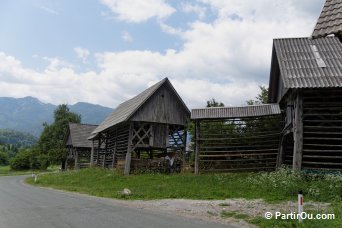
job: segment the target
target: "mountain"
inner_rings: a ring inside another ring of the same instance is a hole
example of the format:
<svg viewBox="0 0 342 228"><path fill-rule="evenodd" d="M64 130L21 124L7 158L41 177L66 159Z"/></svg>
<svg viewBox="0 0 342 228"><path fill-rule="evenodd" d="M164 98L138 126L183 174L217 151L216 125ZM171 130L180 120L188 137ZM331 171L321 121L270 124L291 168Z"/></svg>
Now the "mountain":
<svg viewBox="0 0 342 228"><path fill-rule="evenodd" d="M57 106L49 103L44 103L33 97L16 98L6 97L0 97L0 129L11 129L15 130L30 133L38 138L43 129L42 123L46 122L51 124L53 120L53 113ZM82 123L93 124L98 124L102 122L113 110L110 108L88 103L83 102L79 102L73 105L68 105L70 110L71 111L81 115Z"/></svg>

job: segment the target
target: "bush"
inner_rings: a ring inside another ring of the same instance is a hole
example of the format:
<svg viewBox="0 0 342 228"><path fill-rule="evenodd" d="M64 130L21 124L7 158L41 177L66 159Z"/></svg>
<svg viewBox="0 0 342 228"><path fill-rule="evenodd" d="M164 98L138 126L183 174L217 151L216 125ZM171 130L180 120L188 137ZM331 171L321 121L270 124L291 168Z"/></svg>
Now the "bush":
<svg viewBox="0 0 342 228"><path fill-rule="evenodd" d="M38 168L42 170L46 170L50 164L48 155L42 154L37 157L38 163L39 164Z"/></svg>
<svg viewBox="0 0 342 228"><path fill-rule="evenodd" d="M16 170L21 170L30 169L31 167L31 161L32 151L28 149L27 149L20 151L11 161L10 163L11 169Z"/></svg>
<svg viewBox="0 0 342 228"><path fill-rule="evenodd" d="M341 173L331 174L313 174L301 172L295 172L290 169L284 167L272 172L262 172L255 176L248 179L248 181L253 188L267 192L271 195L283 195L284 197L289 196L296 196L299 190L301 190L305 196L312 200L319 201L342 201L342 194L341 196L342 189L342 177Z"/></svg>
<svg viewBox="0 0 342 228"><path fill-rule="evenodd" d="M8 154L4 152L0 152L0 165L8 165L9 163L9 159Z"/></svg>
<svg viewBox="0 0 342 228"><path fill-rule="evenodd" d="M14 170L37 169L46 170L49 165L50 165L48 157L48 155L40 154L35 150L33 148L29 149L21 150L11 161L11 168Z"/></svg>

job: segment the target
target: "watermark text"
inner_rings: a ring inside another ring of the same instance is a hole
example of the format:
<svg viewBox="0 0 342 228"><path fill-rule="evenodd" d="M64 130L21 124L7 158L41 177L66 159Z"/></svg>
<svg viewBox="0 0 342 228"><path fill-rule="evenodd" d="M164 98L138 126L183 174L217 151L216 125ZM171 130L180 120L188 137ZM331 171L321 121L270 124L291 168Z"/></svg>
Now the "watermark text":
<svg viewBox="0 0 342 228"><path fill-rule="evenodd" d="M335 218L335 214L331 213L332 214L326 214L324 213L320 214L318 213L316 214L304 212L300 213L293 212L289 213L277 212L271 213L273 212L266 212L265 214L265 218L267 219L271 219L273 218L279 220L301 220L299 219L306 220L334 220Z"/></svg>

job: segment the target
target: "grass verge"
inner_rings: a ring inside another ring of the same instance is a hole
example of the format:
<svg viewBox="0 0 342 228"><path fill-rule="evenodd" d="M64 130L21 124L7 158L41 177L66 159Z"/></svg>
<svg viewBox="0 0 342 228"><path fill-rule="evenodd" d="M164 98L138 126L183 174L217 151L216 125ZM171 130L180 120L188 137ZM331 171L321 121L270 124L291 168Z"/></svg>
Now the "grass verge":
<svg viewBox="0 0 342 228"><path fill-rule="evenodd" d="M59 166L51 166L46 169L48 170L42 170L44 171L38 170L13 170L9 167L11 166L0 166L0 176L5 176L22 175L26 175L34 173L51 172L55 171L59 169Z"/></svg>
<svg viewBox="0 0 342 228"><path fill-rule="evenodd" d="M78 171L73 171L47 174L39 177L35 184L32 178L27 179L28 183L36 185L78 192L103 197L127 199L139 199L146 200L172 198L199 199L205 200L216 199L238 198L255 199L263 199L268 202L278 202L290 200L296 200L298 190L302 190L305 196L305 201L317 201L333 203L332 212L337 216L335 220L306 221L300 226L307 227L320 227L313 224L323 225L329 227L342 227L341 211L342 203L342 175L304 175L290 172L289 170L283 169L276 172L266 173L240 173L195 175L191 174L161 175L163 174L146 174L126 176L119 175L115 171L96 168L91 168ZM296 227L298 221L257 218L251 218L237 212L229 212L221 214L222 217L232 217L245 220L262 227ZM131 189L132 195L126 197L120 193L125 188Z"/></svg>

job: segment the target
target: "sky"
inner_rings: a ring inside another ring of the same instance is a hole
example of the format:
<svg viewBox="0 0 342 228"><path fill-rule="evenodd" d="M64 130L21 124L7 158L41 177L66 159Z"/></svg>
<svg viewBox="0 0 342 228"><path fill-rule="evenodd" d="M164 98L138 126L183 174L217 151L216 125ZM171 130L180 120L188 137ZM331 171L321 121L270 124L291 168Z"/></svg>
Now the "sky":
<svg viewBox="0 0 342 228"><path fill-rule="evenodd" d="M97 104L113 108L167 76L189 108L200 108L205 106L207 100L214 98L228 106L246 105L246 100L255 98L260 91L259 86L268 86L273 38L310 37L325 0L157 0L10 0L0 0L0 97L19 97L31 96L36 97L43 102L55 104L85 102Z"/></svg>

